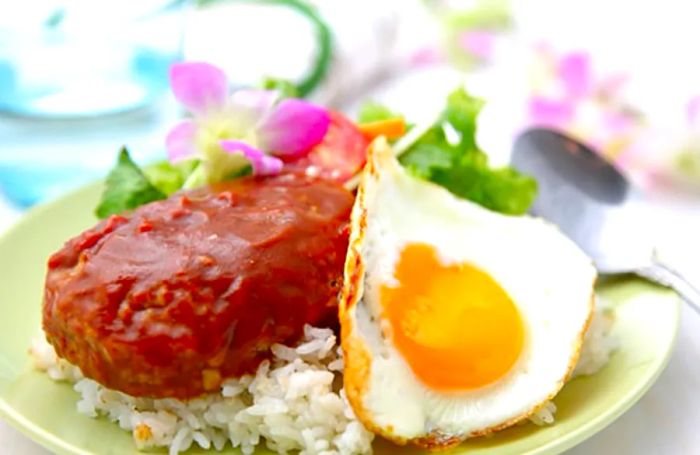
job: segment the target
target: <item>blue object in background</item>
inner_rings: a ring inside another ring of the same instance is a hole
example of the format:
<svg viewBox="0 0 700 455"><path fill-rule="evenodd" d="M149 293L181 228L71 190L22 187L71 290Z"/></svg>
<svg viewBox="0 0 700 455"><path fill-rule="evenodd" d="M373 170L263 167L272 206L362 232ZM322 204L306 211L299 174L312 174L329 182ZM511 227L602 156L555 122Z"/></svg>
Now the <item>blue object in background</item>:
<svg viewBox="0 0 700 455"><path fill-rule="evenodd" d="M185 1L161 0L134 0L106 1L84 0L37 0L30 2L16 2L0 14L0 194L18 207L25 208L93 180L104 177L113 164L120 146L128 145L138 161L145 162L164 157L163 142L167 130L175 121L178 112L170 106L163 107L164 96L169 90L168 71L171 64L181 59Z"/></svg>
<svg viewBox="0 0 700 455"><path fill-rule="evenodd" d="M0 118L0 204L4 198L18 208L25 208L38 202L53 198L91 181L104 178L116 161L120 147L127 146L135 160L143 164L166 158L164 143L167 133L180 118L181 113L175 101L169 97L149 107L123 114L89 118L52 120L44 119L40 121L24 118Z"/></svg>
<svg viewBox="0 0 700 455"><path fill-rule="evenodd" d="M110 1L76 0L38 0L31 2L15 2L12 8L5 8L0 18L0 111L25 116L59 118L90 116L129 111L150 104L168 89L167 71L170 65L182 56L183 2L168 0L132 0Z"/></svg>
<svg viewBox="0 0 700 455"><path fill-rule="evenodd" d="M98 178L95 172L81 172L74 167L68 167L60 168L35 165L7 164L0 163L0 181L2 185L3 195L18 208L26 208L39 202L61 194L81 184Z"/></svg>

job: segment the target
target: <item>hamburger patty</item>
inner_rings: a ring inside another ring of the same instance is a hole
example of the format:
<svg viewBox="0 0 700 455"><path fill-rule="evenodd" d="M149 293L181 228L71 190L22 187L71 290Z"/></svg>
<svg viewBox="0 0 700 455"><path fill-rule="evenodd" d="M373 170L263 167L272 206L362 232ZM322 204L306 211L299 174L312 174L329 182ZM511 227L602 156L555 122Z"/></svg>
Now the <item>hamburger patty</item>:
<svg viewBox="0 0 700 455"><path fill-rule="evenodd" d="M214 187L179 193L167 199L146 205L125 216L112 216L71 240L49 259L42 323L47 337L59 356L80 367L84 375L112 389L136 396L190 398L219 388L223 379L253 372L275 343L294 343L302 336L304 324L334 325L347 245L347 224L353 201L352 194L334 183L291 174L267 179L245 178Z"/></svg>

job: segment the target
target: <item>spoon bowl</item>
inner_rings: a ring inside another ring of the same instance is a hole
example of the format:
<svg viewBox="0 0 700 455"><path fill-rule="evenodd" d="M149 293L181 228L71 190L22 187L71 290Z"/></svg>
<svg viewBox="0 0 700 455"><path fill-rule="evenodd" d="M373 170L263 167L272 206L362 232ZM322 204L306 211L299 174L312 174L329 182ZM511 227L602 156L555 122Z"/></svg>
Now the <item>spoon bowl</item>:
<svg viewBox="0 0 700 455"><path fill-rule="evenodd" d="M554 223L584 251L590 256L599 272L605 275L633 273L674 289L700 313L700 292L680 274L656 257L651 234L645 231L649 223L645 223L646 214L640 208L639 193L616 167L590 148L556 131L545 129L531 129L520 135L515 142L511 159L513 166L537 179L539 186L538 196L530 212Z"/></svg>

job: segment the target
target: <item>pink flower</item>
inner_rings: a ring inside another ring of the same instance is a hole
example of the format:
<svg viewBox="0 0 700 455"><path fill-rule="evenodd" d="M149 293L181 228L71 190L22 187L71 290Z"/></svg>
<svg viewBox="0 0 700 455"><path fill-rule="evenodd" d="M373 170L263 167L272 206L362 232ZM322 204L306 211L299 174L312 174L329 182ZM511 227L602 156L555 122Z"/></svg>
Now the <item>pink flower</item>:
<svg viewBox="0 0 700 455"><path fill-rule="evenodd" d="M697 131L700 124L700 96L694 96L686 103L686 119L689 129Z"/></svg>
<svg viewBox="0 0 700 455"><path fill-rule="evenodd" d="M622 97L622 90L627 79L626 74L597 74L594 70L593 60L590 54L580 51L559 54L548 45L544 44L537 47L534 62L542 71L534 72L541 77L533 86L527 99L525 127L537 126L558 129L588 143L609 159L617 160L626 155L630 146L642 128L643 121L638 114L630 110Z"/></svg>
<svg viewBox="0 0 700 455"><path fill-rule="evenodd" d="M582 52L572 52L561 57L558 63L558 76L564 87L565 94L568 98L579 99L590 95L594 87L595 81L593 76L589 54Z"/></svg>
<svg viewBox="0 0 700 455"><path fill-rule="evenodd" d="M462 49L466 51L469 54L484 60L492 59L493 55L496 38L496 33L488 30L468 30L463 32L462 32L458 38L458 42Z"/></svg>
<svg viewBox="0 0 700 455"><path fill-rule="evenodd" d="M255 175L271 175L279 173L284 166L281 157L292 158L302 157L324 138L329 126L330 120L328 112L322 108L298 99L286 99L279 101L279 95L276 91L256 90L238 90L229 97L227 76L220 69L207 63L190 62L172 65L170 72L170 81L174 96L192 113L192 119L176 125L165 138L169 159L174 162L190 159L199 159L201 163L198 171L193 174L196 184L213 183L225 180L250 164Z"/></svg>
<svg viewBox="0 0 700 455"><path fill-rule="evenodd" d="M595 97L596 82L592 69L590 55L583 52L572 52L559 56L546 45L541 45L538 51L540 61L536 60L534 64L552 68L548 80L543 81L545 85L545 93L533 93L528 102L528 118L534 125L565 130L576 120L577 110L580 103Z"/></svg>
<svg viewBox="0 0 700 455"><path fill-rule="evenodd" d="M538 126L560 129L566 128L574 118L576 110L576 106L571 102L563 100L555 100L540 96L535 95L530 98L528 102L528 116L531 123Z"/></svg>

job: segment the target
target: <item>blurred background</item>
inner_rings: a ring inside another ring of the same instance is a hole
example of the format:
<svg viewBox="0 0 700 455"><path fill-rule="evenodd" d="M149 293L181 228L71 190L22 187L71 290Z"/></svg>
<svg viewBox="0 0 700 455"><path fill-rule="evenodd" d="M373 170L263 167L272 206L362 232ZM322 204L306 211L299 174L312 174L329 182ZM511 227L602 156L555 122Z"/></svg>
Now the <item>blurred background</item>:
<svg viewBox="0 0 700 455"><path fill-rule="evenodd" d="M672 2L515 0L355 0L351 2L295 0L35 0L2 5L0 25L0 218L9 220L13 214L107 173L120 146L127 145L141 163L163 158L165 130L182 114L170 97L167 76L168 65L179 60L205 60L224 68L237 86L254 86L271 79L290 81L308 98L352 114L365 99L376 99L416 122L429 119L441 108L445 94L460 84L489 101L480 121L480 144L496 163L507 162L513 138L528 126L543 125L561 129L588 143L614 161L643 188L672 187L689 194L700 189L700 67L692 53L698 8L685 1Z"/></svg>
<svg viewBox="0 0 700 455"><path fill-rule="evenodd" d="M488 102L479 119L479 143L495 164L507 164L514 138L530 126L557 128L586 143L611 160L636 184L649 211L641 223L659 225L659 244L676 244L666 252L688 275L700 279L700 173L700 64L696 52L700 3L680 0L638 2L631 0L153 0L0 0L0 232L30 208L104 176L125 144L140 164L165 158L164 137L172 125L184 115L170 95L167 74L170 63L183 60L207 61L224 68L234 85L241 87L289 81L301 95L354 116L362 103L371 98L403 113L412 124L431 120L443 106L446 94L461 84ZM679 347L665 375L647 397L617 424L579 449L575 453L693 453L700 445L693 422L700 418L700 407L695 404L700 378L697 355L700 350L700 321L685 313ZM12 434L20 453L30 453L18 435ZM657 433L642 431L652 426L661 430Z"/></svg>

